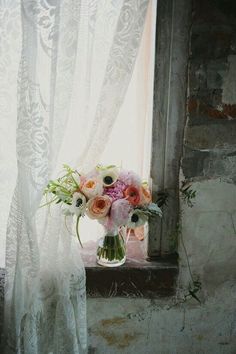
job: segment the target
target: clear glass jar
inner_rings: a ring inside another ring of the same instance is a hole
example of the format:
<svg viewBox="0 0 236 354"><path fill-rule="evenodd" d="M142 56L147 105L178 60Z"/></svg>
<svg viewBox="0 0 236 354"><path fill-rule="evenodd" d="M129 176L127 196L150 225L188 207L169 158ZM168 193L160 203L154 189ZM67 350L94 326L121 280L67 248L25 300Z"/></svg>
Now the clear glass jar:
<svg viewBox="0 0 236 354"><path fill-rule="evenodd" d="M125 234L124 230L116 228L112 230L106 230L104 227L104 236L98 240L97 257L97 264L107 267L115 267L120 266L125 263L126 259L126 253Z"/></svg>

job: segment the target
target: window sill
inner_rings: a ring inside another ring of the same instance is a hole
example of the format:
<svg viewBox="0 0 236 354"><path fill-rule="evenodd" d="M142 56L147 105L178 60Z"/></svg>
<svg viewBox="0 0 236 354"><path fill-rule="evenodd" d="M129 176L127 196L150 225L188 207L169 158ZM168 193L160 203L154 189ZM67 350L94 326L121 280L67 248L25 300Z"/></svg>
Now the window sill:
<svg viewBox="0 0 236 354"><path fill-rule="evenodd" d="M178 266L177 257L173 256L169 258L159 259L149 261L145 258L141 242L135 239L131 239L128 244L127 256L127 260L125 264L116 268L108 268L100 266L96 263L96 244L91 242L85 244L82 252L82 256L85 266L86 271L87 297L98 298L120 297L137 298L147 298L151 299L163 297L174 296L176 289L176 282L178 274ZM3 301L3 289L5 270L0 268L0 308Z"/></svg>
<svg viewBox="0 0 236 354"><path fill-rule="evenodd" d="M142 243L136 239L132 239L128 242L127 259L125 264L119 267L114 268L110 268L99 266L96 262L96 244L93 242L85 243L82 252L82 256L85 266L86 272L87 294L88 297L97 298L120 297L143 298L156 298L172 296L175 294L176 286L176 281L178 273L178 266L177 257L173 256L163 259L157 259L149 261L145 257L143 250Z"/></svg>

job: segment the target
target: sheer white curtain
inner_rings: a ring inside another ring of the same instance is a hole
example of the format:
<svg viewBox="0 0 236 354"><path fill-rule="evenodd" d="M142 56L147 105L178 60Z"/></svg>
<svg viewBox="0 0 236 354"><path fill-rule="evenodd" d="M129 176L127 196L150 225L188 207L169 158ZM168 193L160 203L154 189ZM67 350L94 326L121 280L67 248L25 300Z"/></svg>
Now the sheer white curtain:
<svg viewBox="0 0 236 354"><path fill-rule="evenodd" d="M102 144L105 149L99 158L98 162L105 165L113 164L120 165L124 168L133 170L148 181L150 174L150 165L152 142L152 122L153 100L154 67L155 51L156 11L157 1L150 1L148 8L139 50L136 59L132 76L123 102L113 127L109 135L102 140ZM86 248L88 241L91 248L91 241L96 243L103 232L103 228L96 220L92 220L85 216L80 222L80 235ZM98 49L96 55L97 60L94 64L99 69L104 52ZM67 128L73 130L73 124ZM66 145L62 148L66 150ZM69 136L73 135L70 131Z"/></svg>
<svg viewBox="0 0 236 354"><path fill-rule="evenodd" d="M85 169L89 168L99 160L125 96L133 70L139 46L149 0L60 0L24 0L20 2L14 1L0 1L0 15L6 23L1 24L3 31L15 33L3 37L1 57L9 64L10 59L4 57L13 40L18 38L15 45L17 49L21 48L18 84L17 127L16 131L17 171L16 186L12 200L7 230L6 263L5 314L5 353L50 354L80 353L86 350L86 309L85 272L80 256L78 243L73 234L67 231L59 209L53 208L50 214L38 209L44 188L50 178L56 176L62 162L68 162L74 165L78 164ZM1 112L4 124L11 122L9 114L11 103L6 94L10 84L9 80L5 80L3 90L3 102L7 102L5 111ZM15 167L8 164L5 173L5 179ZM71 229L74 220L70 220L68 227ZM72 135L69 128L72 124L74 128ZM8 158L14 159L12 153ZM16 86L13 82L13 92ZM14 107L11 114L15 114Z"/></svg>

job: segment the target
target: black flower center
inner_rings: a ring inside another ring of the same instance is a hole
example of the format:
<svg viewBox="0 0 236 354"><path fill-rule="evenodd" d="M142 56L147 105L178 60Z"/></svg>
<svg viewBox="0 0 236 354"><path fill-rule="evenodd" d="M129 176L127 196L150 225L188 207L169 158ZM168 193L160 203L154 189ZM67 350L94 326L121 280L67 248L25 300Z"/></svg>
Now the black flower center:
<svg viewBox="0 0 236 354"><path fill-rule="evenodd" d="M83 202L82 198L78 198L76 201L76 207L80 207L83 203Z"/></svg>
<svg viewBox="0 0 236 354"><path fill-rule="evenodd" d="M138 222L139 218L140 217L136 214L133 214L131 218L131 222L135 222L134 223Z"/></svg>
<svg viewBox="0 0 236 354"><path fill-rule="evenodd" d="M106 185L109 185L113 183L113 178L110 176L105 176L103 180Z"/></svg>

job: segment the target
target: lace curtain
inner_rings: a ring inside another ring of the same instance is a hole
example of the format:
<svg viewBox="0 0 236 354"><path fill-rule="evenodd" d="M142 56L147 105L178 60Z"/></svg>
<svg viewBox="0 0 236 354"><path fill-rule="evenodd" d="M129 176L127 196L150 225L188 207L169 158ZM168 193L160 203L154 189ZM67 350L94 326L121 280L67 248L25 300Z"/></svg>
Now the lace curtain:
<svg viewBox="0 0 236 354"><path fill-rule="evenodd" d="M58 354L81 353L86 350L86 296L84 267L80 255L78 242L72 231L73 223L71 218L66 228L59 207L52 208L50 212L39 208L43 190L49 179L56 176L63 162L67 162L88 169L97 162L105 147L104 137L109 136L125 96L132 73L138 50L149 0L32 0L12 1L0 1L0 18L5 19L0 25L1 36L0 51L0 74L6 79L2 81L1 93L7 104L5 111L1 112L4 124L11 122L9 112L11 104L7 94L14 82L14 71L18 65L12 65L13 73L9 72L10 65L7 72L13 78L10 82L5 75L4 62L10 64L14 62L13 55L20 51L17 90L18 103L17 108L16 151L17 170L16 185L11 205L7 229L5 302L4 306L5 350L6 354ZM8 163L5 177L15 168ZM1 131L2 135L7 132L5 126ZM11 112L12 117L15 113L14 107ZM75 127L71 135L71 126Z"/></svg>

